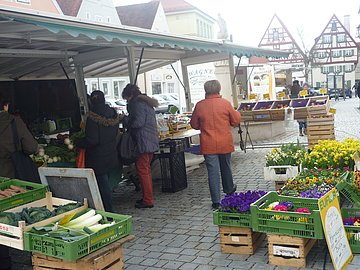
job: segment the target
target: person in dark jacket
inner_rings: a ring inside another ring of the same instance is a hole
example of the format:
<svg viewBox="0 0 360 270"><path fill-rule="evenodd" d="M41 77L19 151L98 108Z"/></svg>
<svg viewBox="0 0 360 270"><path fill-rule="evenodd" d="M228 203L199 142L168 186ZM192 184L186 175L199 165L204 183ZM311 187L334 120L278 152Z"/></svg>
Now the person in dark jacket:
<svg viewBox="0 0 360 270"><path fill-rule="evenodd" d="M153 158L153 153L159 149L159 139L154 107L157 107L159 104L157 100L141 93L137 85L129 84L123 89L122 97L128 101L127 110L129 114L123 121L125 127L129 129L132 136L137 146L138 156L135 163L137 172L141 185L143 198L137 201L135 205L136 208L152 208L154 205L154 201L152 183L151 166L151 162Z"/></svg>
<svg viewBox="0 0 360 270"><path fill-rule="evenodd" d="M12 121L15 121L22 150L27 154L32 154L38 151L38 144L20 117L12 115L8 113L9 106L9 102L8 98L4 95L0 93L0 176L4 177L13 178L15 177L15 170L12 162L11 155L15 150L13 139L13 135L11 125ZM9 248L5 246L0 245L0 270L11 269L11 259L9 253Z"/></svg>
<svg viewBox="0 0 360 270"><path fill-rule="evenodd" d="M91 168L94 170L102 200L106 211L112 211L111 190L109 183L109 174L111 170L118 165L118 161L116 143L116 138L118 133L120 117L114 109L105 104L105 98L103 92L99 91L93 91L91 95L91 110L88 114L86 122L85 133L85 139L80 143L79 147L85 148L85 168Z"/></svg>

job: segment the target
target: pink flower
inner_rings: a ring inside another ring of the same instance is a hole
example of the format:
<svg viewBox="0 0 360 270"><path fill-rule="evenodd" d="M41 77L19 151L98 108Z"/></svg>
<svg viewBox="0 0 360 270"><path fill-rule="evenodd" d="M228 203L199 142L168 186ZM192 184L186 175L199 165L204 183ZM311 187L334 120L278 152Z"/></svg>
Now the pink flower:
<svg viewBox="0 0 360 270"><path fill-rule="evenodd" d="M276 211L288 211L288 207L284 205L280 205L280 204L274 207L275 212Z"/></svg>

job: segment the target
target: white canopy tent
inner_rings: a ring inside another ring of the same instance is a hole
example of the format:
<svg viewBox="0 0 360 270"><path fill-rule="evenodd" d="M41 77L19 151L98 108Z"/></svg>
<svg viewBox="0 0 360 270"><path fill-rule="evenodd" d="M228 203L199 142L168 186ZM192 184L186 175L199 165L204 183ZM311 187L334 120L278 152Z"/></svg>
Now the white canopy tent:
<svg viewBox="0 0 360 270"><path fill-rule="evenodd" d="M84 76L89 77L102 77L129 76L131 82L135 82L138 74L164 66L180 60L182 64L183 80L188 107L191 102L189 92L189 85L187 77L187 66L190 65L227 59L232 60L234 55L238 57L255 55L265 57L286 58L288 53L242 46L231 43L216 42L198 38L153 32L139 28L107 25L80 20L72 17L47 15L41 15L4 7L0 5L0 80L23 80L75 78L80 99L86 108ZM234 69L232 68L230 74L234 74Z"/></svg>

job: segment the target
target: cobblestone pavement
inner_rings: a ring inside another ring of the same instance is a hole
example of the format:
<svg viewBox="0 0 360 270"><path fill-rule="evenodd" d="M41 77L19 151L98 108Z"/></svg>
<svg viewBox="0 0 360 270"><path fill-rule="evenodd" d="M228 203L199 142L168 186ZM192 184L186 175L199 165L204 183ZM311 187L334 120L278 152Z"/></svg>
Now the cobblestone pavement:
<svg viewBox="0 0 360 270"><path fill-rule="evenodd" d="M178 269L188 270L255 269L292 269L285 267L278 267L268 264L268 256L266 240L253 256L221 253L218 235L218 227L213 225L210 196L207 181L206 167L202 164L199 168L188 175L188 188L182 191L174 193L161 193L161 182L154 180L154 190L156 201L154 209L134 209L135 200L140 198L140 193L135 191L133 185L120 184L115 190L113 198L116 212L133 216L135 240L125 245L125 265L127 270ZM233 155L233 175L239 191L260 189L269 191L274 189L273 183L263 180L264 156L271 148L262 148L248 149L246 154L238 148ZM347 137L360 138L359 126L360 122L359 100L354 98L330 103L332 107L337 109L335 124L337 139L341 140ZM324 242L321 242L312 249L307 258L307 269L333 269ZM297 124L295 123L282 135L263 142L254 142L257 146L271 143L296 142L306 142L306 137L297 137ZM353 262L347 269L360 269L360 256L355 256ZM14 264L14 269L26 269L26 267ZM326 264L323 263L326 255Z"/></svg>

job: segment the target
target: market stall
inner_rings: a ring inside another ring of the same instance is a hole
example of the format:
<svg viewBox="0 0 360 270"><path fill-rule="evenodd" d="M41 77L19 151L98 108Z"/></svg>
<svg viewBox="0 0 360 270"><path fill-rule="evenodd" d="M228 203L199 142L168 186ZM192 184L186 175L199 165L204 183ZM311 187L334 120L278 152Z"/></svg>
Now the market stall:
<svg viewBox="0 0 360 270"><path fill-rule="evenodd" d="M360 158L360 140L347 139L342 142L331 140L320 140L309 153L302 145L286 144L272 150L266 157L265 177L274 181L273 191L267 192L259 190L240 192L225 196L221 201L219 210L215 211L213 215L214 224L218 225L222 252L236 254L254 254L266 235L267 236L269 260L270 264L288 267L307 267L307 255L317 242L326 240L326 244L329 250L335 269L342 269L352 260L352 253L359 254L359 220L360 192L359 185L360 173L358 169ZM274 173L270 174L266 168L274 169ZM353 207L346 209L345 205ZM290 170L295 167L296 171Z"/></svg>

